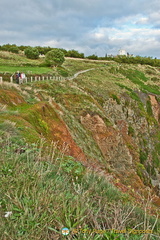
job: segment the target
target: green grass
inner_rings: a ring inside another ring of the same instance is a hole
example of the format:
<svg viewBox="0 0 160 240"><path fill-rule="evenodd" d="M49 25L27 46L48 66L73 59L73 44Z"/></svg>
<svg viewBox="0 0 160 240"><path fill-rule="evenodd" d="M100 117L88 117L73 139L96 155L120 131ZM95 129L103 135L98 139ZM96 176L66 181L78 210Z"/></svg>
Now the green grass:
<svg viewBox="0 0 160 240"><path fill-rule="evenodd" d="M0 51L0 65L13 66L19 66L28 65L37 66L44 61L42 60L44 59L39 59L35 60L29 59L24 55L22 54L18 54L2 51Z"/></svg>
<svg viewBox="0 0 160 240"><path fill-rule="evenodd" d="M43 65L44 59L40 59L42 58L35 60L29 59L24 55L17 54L1 51L0 52L0 73L10 73L12 74L18 71L26 73L35 74L43 74L53 72L53 69L49 68L50 67L40 66Z"/></svg>
<svg viewBox="0 0 160 240"><path fill-rule="evenodd" d="M53 239L64 238L61 234L61 228L65 226L69 228L71 232L67 239L115 239L123 240L124 239L130 239L129 236L132 236L132 239L141 239L142 235L125 235L110 231L103 234L95 233L84 233L79 230L77 234L73 233L81 226L82 229L98 230L111 229L132 229L139 223L141 227L136 226L136 230L142 229L143 222L146 217L129 202L129 197L125 194L123 194L107 181L103 176L99 176L91 171L84 171L84 167L79 163L75 162L73 158L69 158L57 153L54 144L43 154L43 142L39 144L26 145L23 140L15 141L15 137L18 136L14 129L11 129L12 137L5 140L5 132L2 136L0 144L1 146L1 166L0 173L1 177L0 210L1 217L0 222L0 232L2 239L16 239L20 240L33 239ZM154 234L158 235L159 223L158 221L154 229ZM153 225L155 221L153 217L147 216L148 221ZM10 216L4 218L5 212L11 212Z"/></svg>
<svg viewBox="0 0 160 240"><path fill-rule="evenodd" d="M4 65L2 66L1 64L0 68L0 72L3 73L10 73L12 74L18 72L16 71L23 72L26 74L44 74L53 72L53 70L52 69L47 67L31 66L8 66Z"/></svg>
<svg viewBox="0 0 160 240"><path fill-rule="evenodd" d="M105 63L100 62L96 62L92 61L94 62L87 60L76 60L66 59L64 63L63 64L63 65L65 68L66 69L70 72L70 75L72 75L78 72L78 71L85 70L96 67L97 68L105 65L103 64Z"/></svg>
<svg viewBox="0 0 160 240"><path fill-rule="evenodd" d="M122 74L126 77L133 83L137 85L138 85L139 88L144 91L151 93L160 95L160 90L158 86L153 84L152 85L150 84L146 84L144 83L148 81L148 78L144 75L145 74L137 70L127 69L129 70L124 69L121 69L120 72Z"/></svg>

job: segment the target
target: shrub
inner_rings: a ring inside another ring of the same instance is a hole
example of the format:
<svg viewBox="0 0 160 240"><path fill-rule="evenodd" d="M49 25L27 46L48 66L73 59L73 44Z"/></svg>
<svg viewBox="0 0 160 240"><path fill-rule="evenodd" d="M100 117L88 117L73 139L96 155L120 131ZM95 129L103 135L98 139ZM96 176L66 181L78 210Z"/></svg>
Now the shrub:
<svg viewBox="0 0 160 240"><path fill-rule="evenodd" d="M13 53L18 53L19 51L18 47L17 46L14 46L10 47L9 51Z"/></svg>
<svg viewBox="0 0 160 240"><path fill-rule="evenodd" d="M89 56L86 58L94 60L98 60L98 56L94 54Z"/></svg>
<svg viewBox="0 0 160 240"><path fill-rule="evenodd" d="M67 57L80 58L84 58L84 54L83 53L79 53L77 50L71 49L73 50L69 50L66 55Z"/></svg>
<svg viewBox="0 0 160 240"><path fill-rule="evenodd" d="M79 162L75 161L73 157L69 156L68 157L66 156L62 162L61 165L62 170L67 173L71 175L69 176L72 176L73 179L77 181L78 180L79 180L84 176L85 170L84 166Z"/></svg>
<svg viewBox="0 0 160 240"><path fill-rule="evenodd" d="M32 59L38 59L39 57L39 53L37 49L32 47L27 47L29 48L26 48L24 52L27 58Z"/></svg>
<svg viewBox="0 0 160 240"><path fill-rule="evenodd" d="M50 51L46 54L45 59L46 63L51 66L61 66L65 60L64 55L64 53L59 49L54 49Z"/></svg>

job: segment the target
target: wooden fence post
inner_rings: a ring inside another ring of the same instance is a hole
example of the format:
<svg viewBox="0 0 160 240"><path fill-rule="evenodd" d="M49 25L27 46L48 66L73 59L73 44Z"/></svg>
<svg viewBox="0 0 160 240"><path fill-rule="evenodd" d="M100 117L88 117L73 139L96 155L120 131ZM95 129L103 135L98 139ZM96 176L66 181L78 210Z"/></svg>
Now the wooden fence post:
<svg viewBox="0 0 160 240"><path fill-rule="evenodd" d="M37 81L37 76L35 76L35 81Z"/></svg>
<svg viewBox="0 0 160 240"><path fill-rule="evenodd" d="M0 84L3 82L3 78L1 76L0 79Z"/></svg>
<svg viewBox="0 0 160 240"><path fill-rule="evenodd" d="M22 84L23 83L23 79L21 78L19 78L19 84Z"/></svg>
<svg viewBox="0 0 160 240"><path fill-rule="evenodd" d="M31 75L31 82L33 82L33 77Z"/></svg>
<svg viewBox="0 0 160 240"><path fill-rule="evenodd" d="M10 80L10 82L13 83L13 77L11 75Z"/></svg>

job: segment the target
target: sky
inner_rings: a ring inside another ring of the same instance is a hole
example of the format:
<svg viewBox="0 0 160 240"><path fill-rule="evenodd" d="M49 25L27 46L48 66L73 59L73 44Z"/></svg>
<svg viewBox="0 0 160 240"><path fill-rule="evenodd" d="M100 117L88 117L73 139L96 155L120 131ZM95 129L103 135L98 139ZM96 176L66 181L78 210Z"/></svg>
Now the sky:
<svg viewBox="0 0 160 240"><path fill-rule="evenodd" d="M85 56L95 54L102 57L108 54L117 55L119 49L124 49L129 53L135 56L147 56L160 58L160 4L159 0L87 0L1 0L0 5L0 45L7 44L7 43L19 45L42 46L47 46L69 50L73 49L85 54Z"/></svg>

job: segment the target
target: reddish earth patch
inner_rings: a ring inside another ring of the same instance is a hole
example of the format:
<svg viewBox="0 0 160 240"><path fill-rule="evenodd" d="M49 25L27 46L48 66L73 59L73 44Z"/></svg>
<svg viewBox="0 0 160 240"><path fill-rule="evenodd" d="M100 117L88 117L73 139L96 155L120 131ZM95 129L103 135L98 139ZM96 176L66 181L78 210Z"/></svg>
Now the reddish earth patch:
<svg viewBox="0 0 160 240"><path fill-rule="evenodd" d="M160 207L160 198L156 196L153 200L153 202L156 206Z"/></svg>
<svg viewBox="0 0 160 240"><path fill-rule="evenodd" d="M155 118L157 121L158 122L160 123L160 105L157 101L155 96L151 95L149 95L152 107L153 114Z"/></svg>
<svg viewBox="0 0 160 240"><path fill-rule="evenodd" d="M19 95L16 91L12 90L10 90L0 89L0 103L5 104L9 106L19 105L20 104L25 103L25 101L22 96Z"/></svg>
<svg viewBox="0 0 160 240"><path fill-rule="evenodd" d="M60 150L64 152L65 154L73 156L76 159L84 163L87 163L87 159L85 155L81 149L76 143L73 139L71 135L67 126L56 111L55 108L57 107L58 109L58 105L52 102L52 106L46 102L41 102L36 104L31 108L30 108L28 113L23 115L24 118L33 125L38 132L39 134L43 134L46 139L57 143ZM43 129L43 125L46 126L46 129Z"/></svg>

